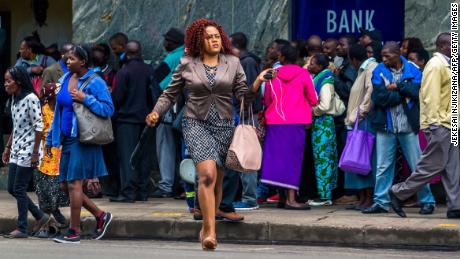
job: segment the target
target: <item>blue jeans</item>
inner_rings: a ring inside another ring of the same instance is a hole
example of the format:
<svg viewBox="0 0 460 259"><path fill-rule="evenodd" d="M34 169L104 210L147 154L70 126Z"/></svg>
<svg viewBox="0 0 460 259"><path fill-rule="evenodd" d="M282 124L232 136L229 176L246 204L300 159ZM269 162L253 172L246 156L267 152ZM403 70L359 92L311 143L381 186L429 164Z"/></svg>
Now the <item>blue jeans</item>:
<svg viewBox="0 0 460 259"><path fill-rule="evenodd" d="M263 183L259 180L257 186L257 198L269 198L270 188L267 184Z"/></svg>
<svg viewBox="0 0 460 259"><path fill-rule="evenodd" d="M243 202L251 206L256 206L257 204L257 193L256 195L257 189L258 173L256 172L252 172L250 173L241 173L242 191L242 202Z"/></svg>
<svg viewBox="0 0 460 259"><path fill-rule="evenodd" d="M374 193L374 202L389 211L390 203L388 192L393 183L395 170L396 154L397 146L399 141L403 154L412 172L415 171L416 166L421 157L421 151L419 143L418 135L414 133L403 133L395 134L391 133L377 132L376 141L377 163L376 181ZM422 204L435 204L435 200L430 190L429 183L419 190L418 197Z"/></svg>
<svg viewBox="0 0 460 259"><path fill-rule="evenodd" d="M44 214L34 203L27 195L27 188L32 178L33 174L33 168L29 167L22 167L15 164L11 163L9 164L8 179L8 192L17 199L18 218L17 229L24 233L27 233L27 219L28 211L30 211L36 220L41 220Z"/></svg>
<svg viewBox="0 0 460 259"><path fill-rule="evenodd" d="M171 125L163 123L159 123L156 133L157 147L157 157L158 159L161 178L159 182L159 188L162 192L167 193L172 193L175 180L176 173L176 169L179 163L178 150L178 144L179 140L177 134L174 130Z"/></svg>
<svg viewBox="0 0 460 259"><path fill-rule="evenodd" d="M248 173L241 173L242 193L242 202L243 202L251 206L257 206L257 188L258 176L258 172L252 172ZM258 116L258 115L259 114L255 113L251 116L245 116L245 124L249 124L250 126L253 122L255 127L259 127Z"/></svg>

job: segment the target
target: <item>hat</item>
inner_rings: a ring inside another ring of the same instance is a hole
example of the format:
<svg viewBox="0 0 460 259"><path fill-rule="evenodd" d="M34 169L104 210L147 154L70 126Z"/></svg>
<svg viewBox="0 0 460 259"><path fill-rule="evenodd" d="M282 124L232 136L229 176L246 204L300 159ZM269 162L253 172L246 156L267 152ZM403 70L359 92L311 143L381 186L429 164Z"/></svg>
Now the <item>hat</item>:
<svg viewBox="0 0 460 259"><path fill-rule="evenodd" d="M372 40L377 41L381 41L382 39L381 33L380 31L376 29L372 30L367 30L362 27L361 26L360 31L363 35L368 35Z"/></svg>
<svg viewBox="0 0 460 259"><path fill-rule="evenodd" d="M162 36L164 36L166 40L172 41L172 42L180 44L184 44L184 39L185 35L184 34L180 29L176 28L171 28Z"/></svg>

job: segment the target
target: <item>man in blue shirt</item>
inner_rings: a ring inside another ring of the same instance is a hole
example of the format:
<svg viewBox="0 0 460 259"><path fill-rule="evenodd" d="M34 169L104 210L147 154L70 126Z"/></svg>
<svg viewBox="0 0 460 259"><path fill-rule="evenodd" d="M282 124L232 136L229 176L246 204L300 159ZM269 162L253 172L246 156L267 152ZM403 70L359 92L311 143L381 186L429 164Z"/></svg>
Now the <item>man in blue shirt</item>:
<svg viewBox="0 0 460 259"><path fill-rule="evenodd" d="M180 147L180 137L176 131L172 128L172 123L179 110L176 104L175 106L164 115L156 131L157 158L158 158L161 179L157 190L152 195L153 197L160 198L172 197L173 193L173 187L176 173L176 169L180 159L178 151ZM164 40L163 45L168 54L160 64L155 69L154 74L159 83L162 92L168 87L171 80L172 73L180 62L181 57L184 55L184 35L182 31L176 28L171 28L164 36Z"/></svg>
<svg viewBox="0 0 460 259"><path fill-rule="evenodd" d="M388 42L382 49L382 56L383 62L378 65L373 72L372 82L373 86L372 100L374 105L372 112L372 127L377 130L376 139L376 151L377 163L376 180L374 192L374 204L369 208L362 210L364 214L387 213L390 207L390 198L388 192L392 185L395 171L396 151L398 141L401 146L403 154L407 161L413 173L421 156L418 134L420 126L420 116L419 93L422 75L419 69L402 57L398 44L394 42ZM432 214L435 208L435 201L428 184L417 193L421 204L420 214Z"/></svg>

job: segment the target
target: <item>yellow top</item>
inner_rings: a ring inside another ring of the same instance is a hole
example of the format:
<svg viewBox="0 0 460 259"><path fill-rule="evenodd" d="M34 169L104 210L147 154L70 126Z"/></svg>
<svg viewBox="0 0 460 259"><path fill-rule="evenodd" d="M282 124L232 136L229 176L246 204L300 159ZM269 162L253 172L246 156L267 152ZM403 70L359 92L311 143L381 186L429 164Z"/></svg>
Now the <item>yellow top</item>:
<svg viewBox="0 0 460 259"><path fill-rule="evenodd" d="M61 149L52 147L51 151L53 153L51 158L46 155L45 151L38 170L46 175L55 176L59 175L59 165L61 153ZM42 145L45 149L46 137L51 126L53 120L54 112L47 103L42 106L42 114L44 127L43 131L42 140Z"/></svg>

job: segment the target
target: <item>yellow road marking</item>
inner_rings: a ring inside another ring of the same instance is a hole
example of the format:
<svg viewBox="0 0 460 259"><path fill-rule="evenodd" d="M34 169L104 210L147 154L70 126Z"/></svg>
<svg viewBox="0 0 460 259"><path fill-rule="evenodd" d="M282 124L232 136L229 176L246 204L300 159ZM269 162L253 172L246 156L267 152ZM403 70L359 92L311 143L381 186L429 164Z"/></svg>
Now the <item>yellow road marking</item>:
<svg viewBox="0 0 460 259"><path fill-rule="evenodd" d="M83 217L88 217L93 215L89 212L87 211L83 211L82 209L80 216Z"/></svg>
<svg viewBox="0 0 460 259"><path fill-rule="evenodd" d="M156 212L152 214L155 217L181 217L185 215L184 213L165 212Z"/></svg>
<svg viewBox="0 0 460 259"><path fill-rule="evenodd" d="M439 224L438 226L440 227L449 228L458 227L458 224Z"/></svg>

